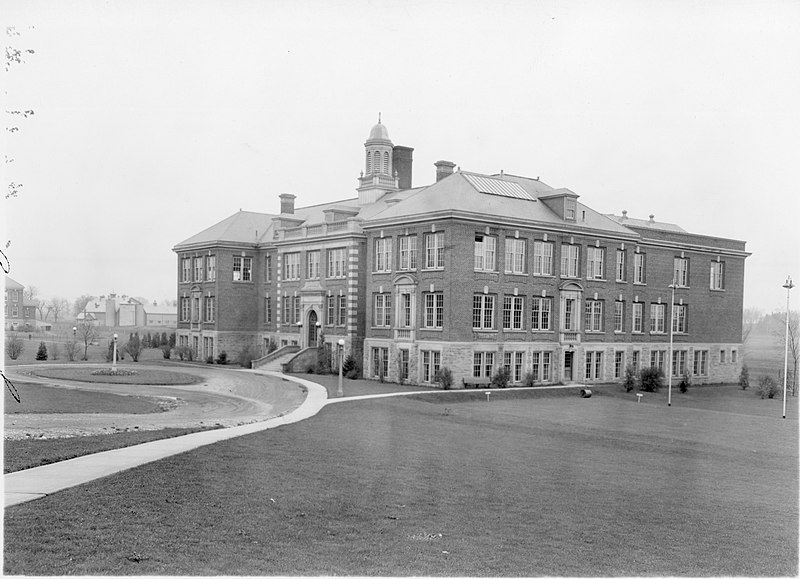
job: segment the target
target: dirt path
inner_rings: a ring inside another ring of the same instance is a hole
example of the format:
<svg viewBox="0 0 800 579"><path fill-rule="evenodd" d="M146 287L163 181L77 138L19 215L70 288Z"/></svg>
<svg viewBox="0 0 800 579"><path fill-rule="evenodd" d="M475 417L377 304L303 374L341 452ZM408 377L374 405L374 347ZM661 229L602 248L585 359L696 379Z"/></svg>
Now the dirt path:
<svg viewBox="0 0 800 579"><path fill-rule="evenodd" d="M281 415L299 406L305 397L304 391L296 384L245 371L197 366L187 367L172 367L168 370L199 376L203 382L191 385L149 386L62 381L22 374L34 368L19 366L6 369L12 380L45 384L50 386L128 395L149 396L162 400L169 411L150 414L20 414L5 416L4 435L5 439L18 439L36 437L60 437L104 434L128 430L152 430L172 427L223 426L235 426L254 422ZM164 366L153 366L163 371Z"/></svg>

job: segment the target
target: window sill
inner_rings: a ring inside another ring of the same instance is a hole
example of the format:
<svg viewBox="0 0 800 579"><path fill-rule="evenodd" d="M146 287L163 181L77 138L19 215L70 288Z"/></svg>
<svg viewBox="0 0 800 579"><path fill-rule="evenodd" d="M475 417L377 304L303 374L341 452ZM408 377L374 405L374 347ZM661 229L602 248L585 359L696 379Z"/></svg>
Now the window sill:
<svg viewBox="0 0 800 579"><path fill-rule="evenodd" d="M726 290L723 288L709 288L709 290L710 292L725 293Z"/></svg>
<svg viewBox="0 0 800 579"><path fill-rule="evenodd" d="M422 330L421 331L437 332L441 332L443 331L443 327L422 327L418 329Z"/></svg>
<svg viewBox="0 0 800 579"><path fill-rule="evenodd" d="M443 267L429 267L423 268L422 267L421 272L428 272L443 271L445 267L441 266Z"/></svg>
<svg viewBox="0 0 800 579"><path fill-rule="evenodd" d="M473 333L486 334L497 334L499 330L491 329L486 329L474 328L472 329Z"/></svg>
<svg viewBox="0 0 800 579"><path fill-rule="evenodd" d="M604 282L608 281L607 279L603 278L592 278L588 277L584 279L586 280L584 281L591 282Z"/></svg>

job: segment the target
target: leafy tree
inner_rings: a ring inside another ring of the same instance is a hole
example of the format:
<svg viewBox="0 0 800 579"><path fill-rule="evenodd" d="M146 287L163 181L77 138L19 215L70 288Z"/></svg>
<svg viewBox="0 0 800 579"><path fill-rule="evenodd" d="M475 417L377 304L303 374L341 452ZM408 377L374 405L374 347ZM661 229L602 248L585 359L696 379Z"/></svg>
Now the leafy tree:
<svg viewBox="0 0 800 579"><path fill-rule="evenodd" d="M42 341L39 346L36 356L36 361L44 361L48 359L48 355L47 348L44 342Z"/></svg>
<svg viewBox="0 0 800 579"><path fill-rule="evenodd" d="M781 388L773 378L769 375L764 375L759 378L758 385L758 393L762 399L767 398L773 399L775 395L781 392Z"/></svg>
<svg viewBox="0 0 800 579"><path fill-rule="evenodd" d="M223 349L218 355L216 362L220 365L224 365L227 364L227 352Z"/></svg>
<svg viewBox="0 0 800 579"><path fill-rule="evenodd" d="M168 343L167 343L160 346L163 356L164 359L170 359L172 350Z"/></svg>
<svg viewBox="0 0 800 579"><path fill-rule="evenodd" d="M152 348L159 348L162 344L160 336L158 332L155 332L152 336L150 342Z"/></svg>
<svg viewBox="0 0 800 579"><path fill-rule="evenodd" d="M636 373L632 365L628 365L625 370L625 375L623 383L626 392L631 392L635 388L636 384Z"/></svg>
<svg viewBox="0 0 800 579"><path fill-rule="evenodd" d="M5 351L7 356L12 360L16 360L21 355L24 350L24 341L17 336L13 335L6 339L5 346Z"/></svg>
<svg viewBox="0 0 800 579"><path fill-rule="evenodd" d="M176 343L176 334L177 333L173 332L169 335L168 341L169 345L174 348ZM168 340L163 340L163 335L162 337L162 341L166 341Z"/></svg>

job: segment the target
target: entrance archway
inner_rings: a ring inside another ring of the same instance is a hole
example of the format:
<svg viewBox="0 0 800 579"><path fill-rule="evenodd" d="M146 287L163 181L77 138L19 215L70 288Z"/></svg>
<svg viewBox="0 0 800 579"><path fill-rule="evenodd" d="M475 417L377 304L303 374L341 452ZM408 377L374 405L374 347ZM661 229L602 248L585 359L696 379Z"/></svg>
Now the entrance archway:
<svg viewBox="0 0 800 579"><path fill-rule="evenodd" d="M308 317L308 347L317 347L318 333L317 321L318 319L316 311L311 310Z"/></svg>

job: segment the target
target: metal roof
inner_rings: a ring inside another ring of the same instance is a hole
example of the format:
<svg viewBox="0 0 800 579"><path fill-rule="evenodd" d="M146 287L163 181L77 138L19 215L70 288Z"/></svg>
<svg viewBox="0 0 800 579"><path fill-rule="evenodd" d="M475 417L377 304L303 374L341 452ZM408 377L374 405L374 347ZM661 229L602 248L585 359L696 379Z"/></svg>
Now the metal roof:
<svg viewBox="0 0 800 579"><path fill-rule="evenodd" d="M462 173L472 186L476 188L481 193L532 201L536 201L536 198L526 191L519 183L497 179L487 177L470 173Z"/></svg>

